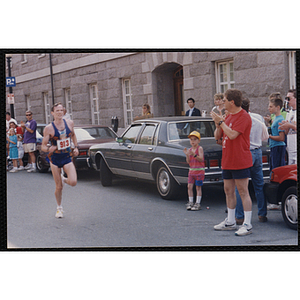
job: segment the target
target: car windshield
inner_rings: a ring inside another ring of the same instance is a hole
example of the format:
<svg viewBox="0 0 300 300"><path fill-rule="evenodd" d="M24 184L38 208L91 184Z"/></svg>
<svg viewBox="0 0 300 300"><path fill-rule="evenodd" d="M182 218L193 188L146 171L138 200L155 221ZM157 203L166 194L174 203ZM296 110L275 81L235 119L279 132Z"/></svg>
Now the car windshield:
<svg viewBox="0 0 300 300"><path fill-rule="evenodd" d="M107 128L97 127L90 127L86 128L75 128L75 130L76 136L78 140L83 140L100 139L115 138L115 137L112 131Z"/></svg>
<svg viewBox="0 0 300 300"><path fill-rule="evenodd" d="M200 133L201 137L214 137L215 123L212 121L205 121L199 120L201 121L193 121L189 122L185 121L179 122L170 122L168 125L168 139L171 140L178 140L187 139L189 134L193 131L196 131Z"/></svg>

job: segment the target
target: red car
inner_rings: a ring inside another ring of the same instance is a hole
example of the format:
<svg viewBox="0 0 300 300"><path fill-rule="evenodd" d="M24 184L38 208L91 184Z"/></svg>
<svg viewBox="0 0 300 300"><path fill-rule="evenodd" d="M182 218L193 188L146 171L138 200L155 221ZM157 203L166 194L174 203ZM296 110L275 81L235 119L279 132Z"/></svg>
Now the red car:
<svg viewBox="0 0 300 300"><path fill-rule="evenodd" d="M270 182L264 184L264 192L265 198L268 203L275 204L279 204L281 201L281 209L283 218L288 227L297 231L298 227L298 201L297 178L297 165L295 164L293 165L288 165L280 167L273 169L271 173Z"/></svg>

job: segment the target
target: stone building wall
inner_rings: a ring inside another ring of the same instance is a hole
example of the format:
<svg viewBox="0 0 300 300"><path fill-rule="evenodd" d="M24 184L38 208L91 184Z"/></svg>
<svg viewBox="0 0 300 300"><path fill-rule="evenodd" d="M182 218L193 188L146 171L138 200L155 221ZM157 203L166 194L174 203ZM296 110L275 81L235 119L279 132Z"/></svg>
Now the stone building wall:
<svg viewBox="0 0 300 300"><path fill-rule="evenodd" d="M264 115L267 113L268 97L272 92L278 91L284 96L289 88L288 59L287 51L218 51L184 52L149 52L83 53L52 53L54 96L55 102L64 102L64 89L70 87L74 121L79 124L90 124L92 120L90 104L89 84L97 84L99 101L99 110L101 125L111 126L111 116L117 116L120 121L120 126L124 127L124 117L122 83L123 79L130 78L133 109L133 116L141 115L141 106L145 103L149 103L155 116L174 115L174 91L172 79L172 73L181 65L183 69L183 96L185 104L184 111L188 108L185 100L192 96L196 101L196 107L209 111L214 106L213 95L217 92L216 81L216 62L233 59L235 88L240 89L251 101L251 111ZM22 63L22 54L13 54L12 61L12 76L16 77L17 85L14 89L15 101L15 116L18 121L25 119L26 104L24 95L30 95L31 105L35 119L42 123L45 119L44 107L42 93L47 92L51 101L52 97L49 61L49 54L40 57L38 53L27 54L27 62ZM9 112L9 104L6 108Z"/></svg>

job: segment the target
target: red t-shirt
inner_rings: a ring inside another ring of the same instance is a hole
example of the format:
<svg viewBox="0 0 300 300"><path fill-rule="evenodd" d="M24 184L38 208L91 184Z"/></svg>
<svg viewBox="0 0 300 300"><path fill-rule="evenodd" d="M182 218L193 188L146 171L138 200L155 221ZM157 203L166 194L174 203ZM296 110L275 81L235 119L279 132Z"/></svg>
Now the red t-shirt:
<svg viewBox="0 0 300 300"><path fill-rule="evenodd" d="M23 132L21 127L19 126L17 127L16 128L16 134L20 134L23 135Z"/></svg>
<svg viewBox="0 0 300 300"><path fill-rule="evenodd" d="M250 150L250 134L252 123L252 121L250 116L243 108L239 113L235 114L229 114L225 120L225 124L233 130L237 131L240 133L236 139L230 140L223 131L222 156L222 169L229 170L239 170L248 168L253 165L252 160L252 156Z"/></svg>

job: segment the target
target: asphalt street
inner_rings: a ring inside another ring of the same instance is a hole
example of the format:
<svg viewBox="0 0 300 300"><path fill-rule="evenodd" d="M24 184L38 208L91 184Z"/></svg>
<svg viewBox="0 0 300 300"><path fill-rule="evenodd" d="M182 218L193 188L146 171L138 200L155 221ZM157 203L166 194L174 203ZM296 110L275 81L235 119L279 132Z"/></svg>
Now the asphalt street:
<svg viewBox="0 0 300 300"><path fill-rule="evenodd" d="M268 223L258 223L256 202L253 203L253 215L252 220L253 234L242 237L235 236L233 231L226 232L214 231L213 226L225 219L225 198L221 184L205 186L203 187L202 211L186 211L185 206L187 199L184 191L178 199L171 201L161 199L154 184L126 179L117 179L111 187L102 187L99 178L99 173L93 171L79 172L77 187L66 186L63 191L64 219L55 219L56 205L54 194L55 187L51 172L44 174L21 171L17 173L7 173L7 232L8 248L47 248L78 248L151 247L223 246L265 246L298 245L298 232L290 229L285 225L281 215L281 211L268 211Z"/></svg>

